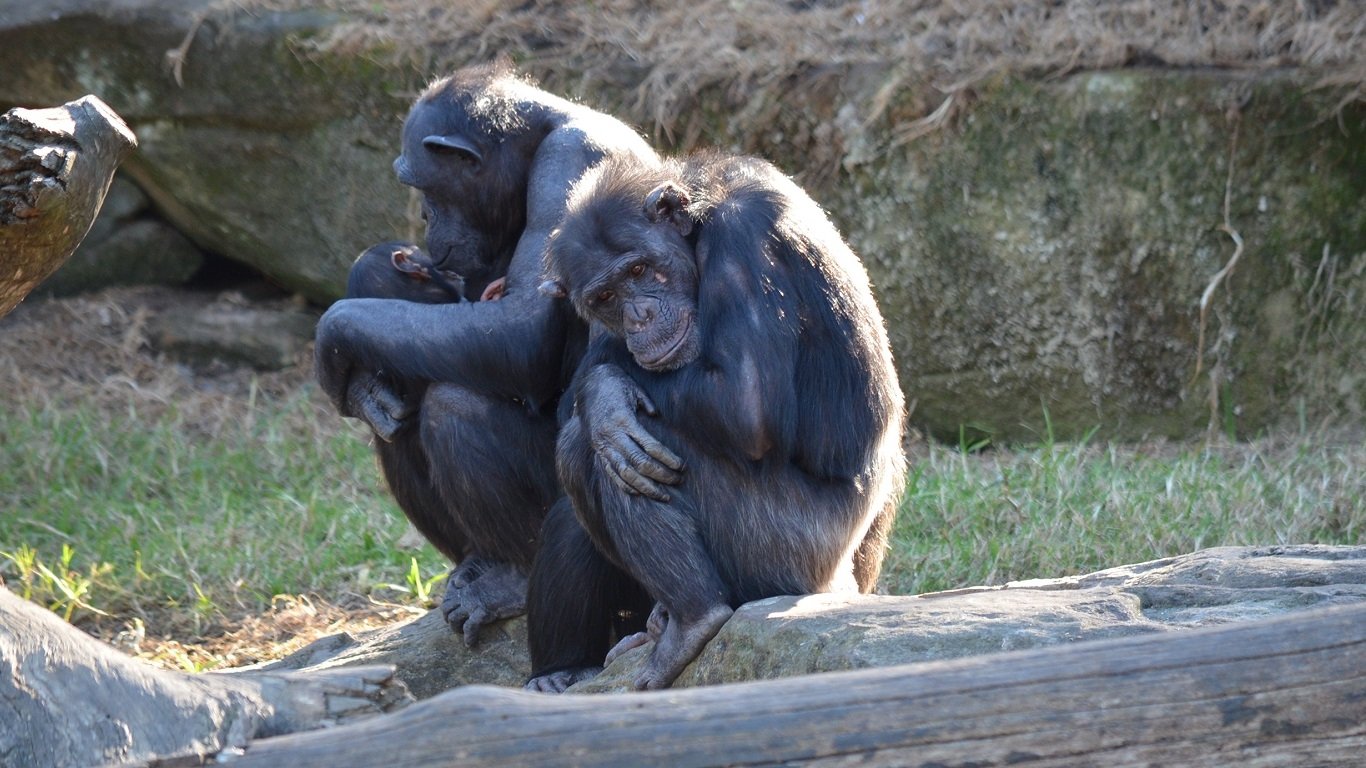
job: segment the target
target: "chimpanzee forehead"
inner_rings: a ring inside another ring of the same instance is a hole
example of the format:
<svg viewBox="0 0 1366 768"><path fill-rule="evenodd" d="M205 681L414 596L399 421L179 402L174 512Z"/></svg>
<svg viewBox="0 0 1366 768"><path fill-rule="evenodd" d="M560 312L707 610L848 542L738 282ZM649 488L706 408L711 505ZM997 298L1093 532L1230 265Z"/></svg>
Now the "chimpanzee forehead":
<svg viewBox="0 0 1366 768"><path fill-rule="evenodd" d="M457 135L473 139L476 131L466 110L452 103L437 101L419 101L414 106L405 120L402 135L404 147L419 145L423 139L429 136L444 136Z"/></svg>

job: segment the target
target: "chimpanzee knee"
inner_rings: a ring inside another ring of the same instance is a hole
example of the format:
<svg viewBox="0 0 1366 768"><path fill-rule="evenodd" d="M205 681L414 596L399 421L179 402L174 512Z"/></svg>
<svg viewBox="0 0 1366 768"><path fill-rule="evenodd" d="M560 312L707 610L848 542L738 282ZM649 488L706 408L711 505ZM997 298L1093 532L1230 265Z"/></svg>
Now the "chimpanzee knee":
<svg viewBox="0 0 1366 768"><path fill-rule="evenodd" d="M553 416L533 413L514 401L488 396L453 384L432 384L423 400L419 427L421 443L430 465L441 470L433 473L432 482L445 503L467 533L473 554L514 564L526 572L531 566L541 522L550 506L559 495L553 457L555 426Z"/></svg>

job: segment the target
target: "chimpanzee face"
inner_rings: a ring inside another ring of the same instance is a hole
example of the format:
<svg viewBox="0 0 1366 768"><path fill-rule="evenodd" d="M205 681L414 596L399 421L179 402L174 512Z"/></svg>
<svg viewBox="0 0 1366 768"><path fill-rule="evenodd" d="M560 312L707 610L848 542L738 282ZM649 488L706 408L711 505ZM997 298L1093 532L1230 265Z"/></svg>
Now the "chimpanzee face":
<svg viewBox="0 0 1366 768"><path fill-rule="evenodd" d="M575 192L562 226L552 234L547 254L547 274L554 276L542 287L548 294L568 296L579 315L624 340L629 351L639 366L655 372L679 369L697 359L701 350L697 308L698 271L692 244L686 236L693 226L683 209L687 201L677 184L665 184L656 189L604 189L595 176L587 176Z"/></svg>
<svg viewBox="0 0 1366 768"><path fill-rule="evenodd" d="M435 267L458 275L465 285L467 298L476 299L491 280L504 276L525 220L527 161L518 150L480 135L460 104L418 100L409 115L402 131L402 152L393 165L400 182L418 190L422 195L422 213L426 226L426 245Z"/></svg>

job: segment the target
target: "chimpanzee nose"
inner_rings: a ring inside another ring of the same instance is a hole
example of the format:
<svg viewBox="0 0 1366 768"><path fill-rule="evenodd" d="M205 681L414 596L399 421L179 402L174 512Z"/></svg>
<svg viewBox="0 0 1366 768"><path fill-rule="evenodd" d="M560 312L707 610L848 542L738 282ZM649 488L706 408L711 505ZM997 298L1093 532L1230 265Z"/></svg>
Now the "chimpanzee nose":
<svg viewBox="0 0 1366 768"><path fill-rule="evenodd" d="M627 331L634 333L642 331L653 321L655 313L653 307L648 302L627 302L624 308L624 319Z"/></svg>

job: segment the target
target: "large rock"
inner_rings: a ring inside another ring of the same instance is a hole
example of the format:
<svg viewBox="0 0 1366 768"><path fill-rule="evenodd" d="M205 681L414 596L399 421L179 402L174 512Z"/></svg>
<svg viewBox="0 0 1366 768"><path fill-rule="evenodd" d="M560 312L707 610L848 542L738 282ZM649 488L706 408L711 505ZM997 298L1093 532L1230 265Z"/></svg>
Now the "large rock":
<svg viewBox="0 0 1366 768"><path fill-rule="evenodd" d="M439 610L432 610L421 616L405 622L353 636L346 633L323 638L282 659L232 671L278 671L378 665L396 665L398 676L415 697L423 699L462 685L485 684L520 687L530 674L530 660L526 643L526 621L522 616L482 628L478 645L474 649L465 645L461 635L452 631Z"/></svg>
<svg viewBox="0 0 1366 768"><path fill-rule="evenodd" d="M364 247L409 231L405 194L391 171L400 120L421 78L410 68L385 69L370 61L373 48L350 55L310 53L312 43L345 23L324 9L289 12L249 12L201 0L120 0L114 3L60 0L44 3L7 4L0 25L0 104L49 103L60 94L79 94L84 88L106 97L142 140L142 149L124 165L124 171L147 192L161 212L201 248L249 264L286 287L320 300L340 296L348 266Z"/></svg>
<svg viewBox="0 0 1366 768"><path fill-rule="evenodd" d="M1366 103L1356 102L1333 116L1340 97L1290 76L1197 72L1121 71L1084 74L1054 82L999 81L984 86L958 126L926 136L878 162L860 164L829 200L873 270L902 367L903 385L917 402L915 419L940 437L956 441L961 425L974 437L1040 439L1054 433L1071 439L1098 425L1103 436L1186 435L1210 422L1229 435L1252 436L1302 410L1359 420L1366 411L1366 368L1358 352L1366 341ZM1201 349L1200 301L1211 285L1210 300ZM1221 284L1214 279L1241 247L1238 260ZM1242 247L1222 227L1225 205Z"/></svg>
<svg viewBox="0 0 1366 768"><path fill-rule="evenodd" d="M930 661L1265 618L1305 608L1366 601L1366 547L1299 546L1264 548L1221 548L1069 578L1016 582L997 588L968 589L919 596L821 595L773 598L744 605L674 685L709 685L831 671ZM570 689L582 693L628 690L652 645L626 653L601 676Z"/></svg>
<svg viewBox="0 0 1366 768"><path fill-rule="evenodd" d="M1366 103L1317 85L1317 73L1129 69L1046 79L989 78L946 96L897 67L882 63L820 65L756 97L744 77L696 88L677 133L691 142L762 152L790 171L829 209L868 264L882 302L915 423L942 439L1076 438L1099 426L1104 437L1187 436L1214 427L1243 436L1292 421L1366 417L1366 369L1357 353L1366 339ZM282 284L324 302L340 294L346 269L360 248L396 236L413 239L420 227L390 169L402 115L426 72L438 73L486 55L473 48L409 51L382 24L366 28L325 8L289 11L174 0L58 0L5 9L0 26L0 105L52 103L89 90L101 94L137 131L143 147L125 166L163 214L202 248L252 265ZM562 48L538 71L547 84L648 128L656 109L639 54L609 47L575 59ZM1224 226L1226 192L1230 225L1244 245L1224 279L1215 279L1238 249Z"/></svg>
<svg viewBox="0 0 1366 768"><path fill-rule="evenodd" d="M1366 547L1304 546L1263 548L1239 547L1220 548L1072 577L1021 582L916 596L822 595L771 598L743 605L675 685L708 685L946 659L1264 618L1313 607L1366 601ZM418 698L427 698L455 686L482 683L518 687L530 673L524 617L485 628L479 647L468 649L435 610L408 622L358 636L343 635L322 639L287 658L251 669L279 670L364 665L394 665L397 675ZM651 645L626 653L597 678L570 689L582 693L628 690Z"/></svg>

